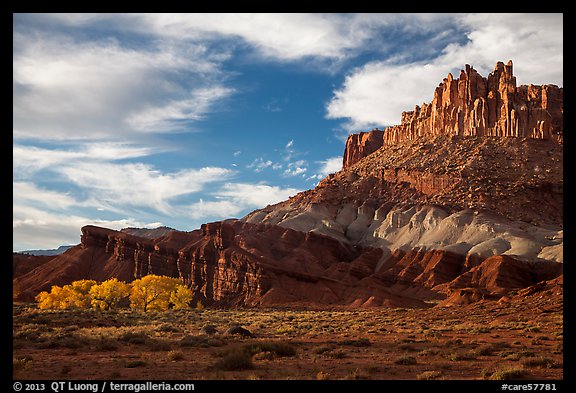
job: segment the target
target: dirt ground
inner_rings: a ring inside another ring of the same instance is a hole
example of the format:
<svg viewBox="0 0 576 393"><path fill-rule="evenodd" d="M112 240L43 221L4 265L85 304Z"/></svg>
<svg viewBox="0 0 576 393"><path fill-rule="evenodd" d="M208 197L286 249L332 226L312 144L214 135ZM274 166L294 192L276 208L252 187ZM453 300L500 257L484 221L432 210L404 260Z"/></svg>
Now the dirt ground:
<svg viewBox="0 0 576 393"><path fill-rule="evenodd" d="M563 327L561 299L541 294L532 298L506 302L484 301L469 306L423 309L333 309L279 308L211 309L144 313L128 310L107 312L87 310L42 311L30 304L15 304L13 308L13 362L15 379L64 379L79 380L102 379L123 380L319 379L367 379L376 380L425 379L524 379L529 380L562 379ZM225 334L226 329L238 324L253 333L254 337ZM209 335L200 330L207 325L213 325L218 332Z"/></svg>

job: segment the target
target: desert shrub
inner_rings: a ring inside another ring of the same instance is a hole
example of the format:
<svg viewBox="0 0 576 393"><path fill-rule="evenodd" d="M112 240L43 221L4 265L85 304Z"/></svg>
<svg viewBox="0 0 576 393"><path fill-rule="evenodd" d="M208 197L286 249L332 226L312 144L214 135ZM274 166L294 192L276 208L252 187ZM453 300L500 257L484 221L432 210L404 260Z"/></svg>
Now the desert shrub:
<svg viewBox="0 0 576 393"><path fill-rule="evenodd" d="M213 347L217 347L224 346L225 342L220 339L213 338L204 336L196 336L188 335L181 339L179 343L180 347L198 347L202 348Z"/></svg>
<svg viewBox="0 0 576 393"><path fill-rule="evenodd" d="M49 338L38 346L40 348L61 348L76 349L81 348L88 345L89 343L88 339L71 334L72 335L57 335Z"/></svg>
<svg viewBox="0 0 576 393"><path fill-rule="evenodd" d="M24 369L28 369L32 367L32 358L30 357L24 357L20 358L13 358L13 369L14 371L18 371Z"/></svg>
<svg viewBox="0 0 576 393"><path fill-rule="evenodd" d="M442 372L440 371L426 371L417 375L417 379L420 380L433 380L439 378L442 374Z"/></svg>
<svg viewBox="0 0 576 393"><path fill-rule="evenodd" d="M411 344L408 343L398 344L398 349L404 350L407 351L416 351L417 349Z"/></svg>
<svg viewBox="0 0 576 393"><path fill-rule="evenodd" d="M322 354L326 352L330 351L335 348L333 346L325 345L321 345L323 346L315 347L312 351L313 353L318 354Z"/></svg>
<svg viewBox="0 0 576 393"><path fill-rule="evenodd" d="M491 327L474 327L470 329L469 332L474 334L483 333L488 333L491 331Z"/></svg>
<svg viewBox="0 0 576 393"><path fill-rule="evenodd" d="M316 379L319 380L328 380L330 378L330 374L326 372L322 371L319 371L316 375Z"/></svg>
<svg viewBox="0 0 576 393"><path fill-rule="evenodd" d="M132 360L134 361L129 361L125 364L125 368L132 368L143 367L147 365L146 361L142 360Z"/></svg>
<svg viewBox="0 0 576 393"><path fill-rule="evenodd" d="M498 370L491 374L492 375L488 378L491 380L505 380L518 379L522 377L526 374L525 370L521 368L510 368L508 369Z"/></svg>
<svg viewBox="0 0 576 393"><path fill-rule="evenodd" d="M229 371L244 370L253 368L252 359L252 355L247 351L242 348L235 348L229 351L220 359L215 363L214 368L218 370Z"/></svg>
<svg viewBox="0 0 576 393"><path fill-rule="evenodd" d="M180 340L179 345L182 347L208 347L208 339L204 336L195 336L189 335L184 337Z"/></svg>
<svg viewBox="0 0 576 393"><path fill-rule="evenodd" d="M341 349L336 349L338 350L334 350L326 352L324 355L331 358L338 359L342 359L346 357L347 357L347 353Z"/></svg>
<svg viewBox="0 0 576 393"><path fill-rule="evenodd" d="M539 358L526 358L522 359L521 364L526 367L533 368L537 367L542 368L551 368L555 367L556 363L554 360L547 358L541 357Z"/></svg>
<svg viewBox="0 0 576 393"><path fill-rule="evenodd" d="M366 347L371 345L370 339L366 338L359 338L361 339L353 340L354 339L340 341L342 345L346 345L358 347Z"/></svg>
<svg viewBox="0 0 576 393"><path fill-rule="evenodd" d="M480 346L473 351L474 354L478 356L490 356L494 354L494 353L497 349L494 345L490 344L486 344Z"/></svg>
<svg viewBox="0 0 576 393"><path fill-rule="evenodd" d="M171 348L170 344L166 341L160 340L153 340L148 343L148 345L151 351L156 352L168 351L172 349Z"/></svg>
<svg viewBox="0 0 576 393"><path fill-rule="evenodd" d="M455 339L450 339L445 342L445 345L448 346L460 345L463 344L463 341L459 338Z"/></svg>
<svg viewBox="0 0 576 393"><path fill-rule="evenodd" d="M455 352L447 355L446 357L450 360L455 361L459 361L472 360L476 358L476 354L472 351L470 352Z"/></svg>
<svg viewBox="0 0 576 393"><path fill-rule="evenodd" d="M369 379L369 376L365 371L358 368L356 368L350 372L347 379L358 380L365 380Z"/></svg>
<svg viewBox="0 0 576 393"><path fill-rule="evenodd" d="M118 347L117 343L111 340L102 338L100 340L96 342L95 347L96 351L117 351Z"/></svg>
<svg viewBox="0 0 576 393"><path fill-rule="evenodd" d="M417 364L417 361L415 357L411 356L400 356L394 360L394 363L400 365L413 365Z"/></svg>
<svg viewBox="0 0 576 393"><path fill-rule="evenodd" d="M268 353L263 358L282 357L290 357L296 355L296 349L291 343L268 341L263 341L261 342L257 342L239 345L228 350L222 353L222 358L218 360L214 366L216 369L226 371L249 369L253 367L252 358L255 354Z"/></svg>
<svg viewBox="0 0 576 393"><path fill-rule="evenodd" d="M274 341L266 341L264 342L259 342L247 344L243 346L247 351L253 355L257 353L264 352L270 352L274 354L279 357L291 357L296 355L296 348L292 344L284 342Z"/></svg>
<svg viewBox="0 0 576 393"><path fill-rule="evenodd" d="M161 325L156 329L159 332L179 332L182 330L177 327L173 326L174 325L167 323L165 323Z"/></svg>
<svg viewBox="0 0 576 393"><path fill-rule="evenodd" d="M167 359L170 361L175 361L182 360L184 357L184 355L182 351L178 350L172 350L167 353Z"/></svg>
<svg viewBox="0 0 576 393"><path fill-rule="evenodd" d="M440 351L436 349L425 349L418 352L419 357L420 356L431 356L436 355L440 353Z"/></svg>
<svg viewBox="0 0 576 393"><path fill-rule="evenodd" d="M121 341L132 344L136 344L138 345L147 343L147 342L149 338L147 334L143 332L127 332L123 334L118 338Z"/></svg>

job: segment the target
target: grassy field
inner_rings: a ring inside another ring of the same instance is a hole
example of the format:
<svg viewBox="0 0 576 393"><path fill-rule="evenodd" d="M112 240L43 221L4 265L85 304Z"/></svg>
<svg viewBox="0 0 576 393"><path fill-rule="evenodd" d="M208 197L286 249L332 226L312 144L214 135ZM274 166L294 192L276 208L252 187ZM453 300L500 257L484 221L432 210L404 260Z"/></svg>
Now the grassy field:
<svg viewBox="0 0 576 393"><path fill-rule="evenodd" d="M527 310L501 307L495 303L467 308L465 312L458 308L418 310L414 309L317 310L295 309L213 309L158 312L72 310L54 311L38 310L34 305L15 304L13 310L13 355L14 379L183 379L187 380L214 379L467 379L562 379L562 310L535 315ZM226 329L238 325L250 330L254 337L225 334ZM218 331L208 335L210 324Z"/></svg>

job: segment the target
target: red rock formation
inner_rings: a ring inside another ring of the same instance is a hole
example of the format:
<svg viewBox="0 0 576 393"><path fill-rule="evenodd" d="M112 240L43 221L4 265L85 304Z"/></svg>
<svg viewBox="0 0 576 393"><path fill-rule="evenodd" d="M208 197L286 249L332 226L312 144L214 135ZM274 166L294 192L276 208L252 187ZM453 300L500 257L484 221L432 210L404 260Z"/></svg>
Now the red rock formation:
<svg viewBox="0 0 576 393"><path fill-rule="evenodd" d="M202 225L202 229L191 232L173 231L160 238L152 239L141 238L117 231L91 226L82 227L82 243L36 268L16 278L13 285L21 291L20 300L32 300L37 293L54 285L64 285L79 279L94 279L100 281L113 277L129 282L147 274L167 275L180 278L192 288L196 299L205 303L224 306L285 304L290 303L339 304L358 306L428 307L424 300L439 299L459 288L472 288L481 292L481 298L501 296L510 290L527 287L539 281L553 278L562 273L561 264L551 262L532 265L506 256L491 257L472 267L466 265L464 256L441 250L394 252L382 261L383 249L353 246L324 235L301 232L275 225L247 223L236 219Z"/></svg>
<svg viewBox="0 0 576 393"><path fill-rule="evenodd" d="M383 132L370 135L363 133L350 135L347 141L343 165L346 169L384 144L390 145L422 137L431 137L439 135L490 137L523 137L539 139L554 139L562 144L563 120L563 89L555 85L524 85L517 87L511 60L506 64L499 62L487 78L481 77L473 67L467 65L456 80L450 73L436 89L431 103L416 106L414 110L402 113L401 124L386 128ZM378 140L381 134L383 140Z"/></svg>
<svg viewBox="0 0 576 393"><path fill-rule="evenodd" d="M357 134L352 134L347 138L343 159L343 169L350 166L377 150L383 145L383 141L384 131L375 129L369 132L361 132Z"/></svg>
<svg viewBox="0 0 576 393"><path fill-rule="evenodd" d="M13 253L13 278L19 277L52 260L56 256L52 255L51 256L37 255L39 256L16 253Z"/></svg>

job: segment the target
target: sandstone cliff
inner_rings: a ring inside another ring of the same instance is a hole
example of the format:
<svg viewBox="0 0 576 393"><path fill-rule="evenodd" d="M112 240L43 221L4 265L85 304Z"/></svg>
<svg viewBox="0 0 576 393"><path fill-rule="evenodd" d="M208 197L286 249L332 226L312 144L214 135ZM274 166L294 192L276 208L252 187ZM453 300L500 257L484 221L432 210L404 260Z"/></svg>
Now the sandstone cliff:
<svg viewBox="0 0 576 393"><path fill-rule="evenodd" d="M456 80L450 73L436 89L431 103L415 107L413 111L403 112L400 125L389 127L382 131L376 129L370 132L350 135L347 140L343 161L344 168L352 165L384 145L389 145L424 137L432 137L440 135L484 137L513 137L552 140L562 143L563 125L563 89L555 85L528 85L516 86L512 62L506 64L499 62L487 78L481 76L473 67L467 65Z"/></svg>

